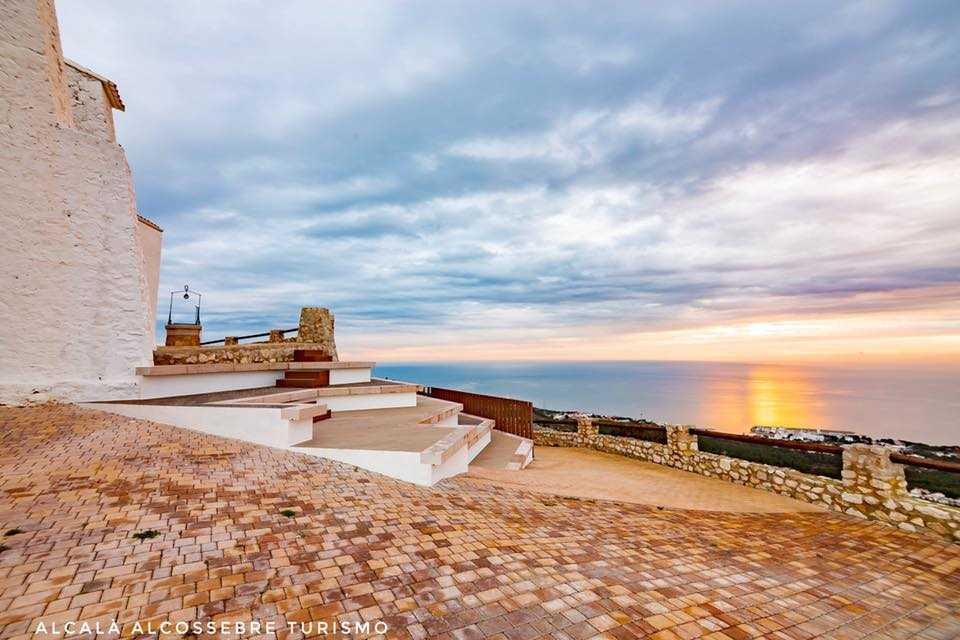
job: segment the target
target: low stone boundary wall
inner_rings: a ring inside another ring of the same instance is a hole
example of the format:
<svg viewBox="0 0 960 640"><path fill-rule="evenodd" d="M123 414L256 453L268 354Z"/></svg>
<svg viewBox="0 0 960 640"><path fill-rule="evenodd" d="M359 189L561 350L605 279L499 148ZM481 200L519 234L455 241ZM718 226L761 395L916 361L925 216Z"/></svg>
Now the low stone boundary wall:
<svg viewBox="0 0 960 640"><path fill-rule="evenodd" d="M936 504L912 496L908 493L903 467L890 461L891 449L882 446L852 445L844 447L842 480L807 474L795 470L699 451L696 435L690 433L687 427L667 425L667 445L631 438L598 434L597 426L587 417L578 419L578 432L564 432L534 427L534 443L539 446L582 447L618 454L784 495L861 518L880 521L907 531L929 530L951 541L960 543L960 508Z"/></svg>
<svg viewBox="0 0 960 640"><path fill-rule="evenodd" d="M205 364L230 363L267 363L292 361L294 351L298 349L309 350L320 350L331 356L333 360L338 360L334 331L335 316L327 309L322 307L305 307L301 309L297 338L284 339L282 330L270 330L269 341L239 345L236 337L226 337L223 345L209 346L160 346L155 349L153 355L154 365Z"/></svg>
<svg viewBox="0 0 960 640"><path fill-rule="evenodd" d="M318 344L303 342L283 341L224 346L184 347L171 347L163 346L155 349L153 359L155 365L204 364L229 363L267 363L292 361L295 349L318 349Z"/></svg>

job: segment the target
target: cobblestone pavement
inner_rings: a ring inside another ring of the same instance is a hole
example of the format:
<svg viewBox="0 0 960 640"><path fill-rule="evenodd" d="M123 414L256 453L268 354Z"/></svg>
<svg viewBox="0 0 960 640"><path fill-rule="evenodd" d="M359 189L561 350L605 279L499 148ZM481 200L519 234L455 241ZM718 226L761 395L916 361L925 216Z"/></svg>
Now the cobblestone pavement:
<svg viewBox="0 0 960 640"><path fill-rule="evenodd" d="M0 538L6 548L0 554L0 637L27 637L42 623L48 632L67 621L116 622L126 636L165 621L258 621L280 639L331 630L309 621L384 622L388 637L519 640L546 636L561 640L651 638L956 638L960 633L960 546L831 513L746 514L671 510L636 504L559 498L454 478L428 490L311 457L71 407L47 406L29 409L0 408L0 525L23 531ZM156 530L156 538L137 540L131 535Z"/></svg>

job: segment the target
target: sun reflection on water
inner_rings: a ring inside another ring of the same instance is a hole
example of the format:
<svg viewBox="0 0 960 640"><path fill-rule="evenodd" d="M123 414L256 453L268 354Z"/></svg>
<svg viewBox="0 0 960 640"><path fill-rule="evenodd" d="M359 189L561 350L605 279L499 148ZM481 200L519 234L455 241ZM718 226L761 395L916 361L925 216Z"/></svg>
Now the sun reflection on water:
<svg viewBox="0 0 960 640"><path fill-rule="evenodd" d="M823 397L827 390L808 372L798 367L758 365L738 371L738 375L717 376L708 381L704 388L699 419L700 424L729 431L748 432L753 425L804 427L818 427L827 426L823 410Z"/></svg>
<svg viewBox="0 0 960 640"><path fill-rule="evenodd" d="M817 427L823 425L823 417L818 399L822 393L816 382L800 369L785 367L756 366L752 368L749 373L747 398L750 423L747 428L754 425L786 426L793 427Z"/></svg>

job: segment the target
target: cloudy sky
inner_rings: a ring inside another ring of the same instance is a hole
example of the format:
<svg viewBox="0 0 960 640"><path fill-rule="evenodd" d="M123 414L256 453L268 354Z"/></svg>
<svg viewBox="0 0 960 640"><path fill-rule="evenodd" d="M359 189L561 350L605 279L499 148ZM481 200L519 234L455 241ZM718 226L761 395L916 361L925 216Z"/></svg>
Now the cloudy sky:
<svg viewBox="0 0 960 640"><path fill-rule="evenodd" d="M128 110L118 118L118 133L133 169L141 212L165 227L161 291L188 284L204 293L206 337L295 326L299 306L326 305L336 313L341 354L387 361L446 359L619 359L664 358L755 361L953 359L960 357L960 5L956 2L529 2L132 2L57 0L65 55L116 80Z"/></svg>

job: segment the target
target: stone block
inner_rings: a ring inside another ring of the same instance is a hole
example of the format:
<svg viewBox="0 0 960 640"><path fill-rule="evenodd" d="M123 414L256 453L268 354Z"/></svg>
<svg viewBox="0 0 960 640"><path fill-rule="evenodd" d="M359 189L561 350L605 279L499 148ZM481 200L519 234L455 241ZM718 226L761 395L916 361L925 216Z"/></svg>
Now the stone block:
<svg viewBox="0 0 960 640"><path fill-rule="evenodd" d="M598 436L598 426L593 421L591 417L586 415L578 415L576 419L578 428L578 434L585 438L593 438Z"/></svg>
<svg viewBox="0 0 960 640"><path fill-rule="evenodd" d="M906 483L902 465L895 464L890 459L891 449L882 446L858 445L845 446L843 456L843 482L845 487L866 493L873 493L882 498L893 497L904 494L906 490Z"/></svg>
<svg viewBox="0 0 960 640"><path fill-rule="evenodd" d="M666 425L667 437L667 444L672 454L683 456L689 456L698 451L698 444L697 437L689 433L689 426Z"/></svg>
<svg viewBox="0 0 960 640"><path fill-rule="evenodd" d="M200 347L202 328L201 324L180 324L174 323L165 325L166 336L165 345L168 347Z"/></svg>

